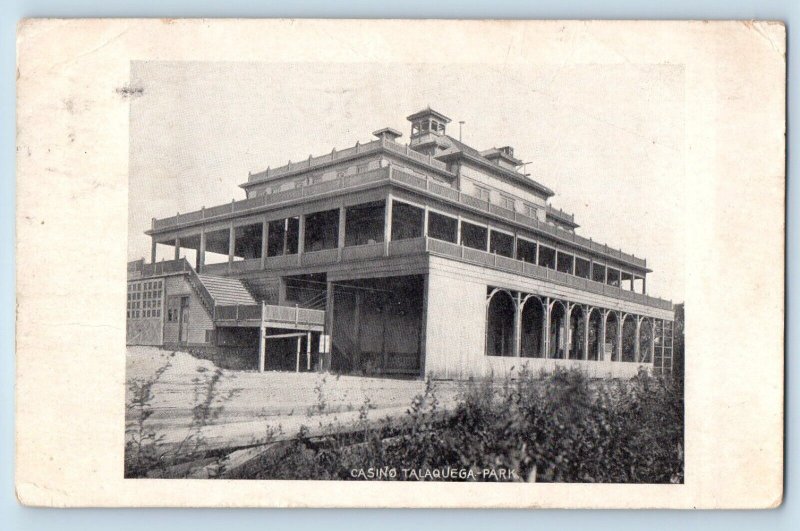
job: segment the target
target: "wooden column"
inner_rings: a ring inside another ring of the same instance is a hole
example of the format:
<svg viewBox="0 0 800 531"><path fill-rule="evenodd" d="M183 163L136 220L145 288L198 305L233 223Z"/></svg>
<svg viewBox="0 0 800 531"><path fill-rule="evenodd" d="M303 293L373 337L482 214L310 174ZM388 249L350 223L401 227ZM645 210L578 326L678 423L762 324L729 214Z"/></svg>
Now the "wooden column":
<svg viewBox="0 0 800 531"><path fill-rule="evenodd" d="M428 234L428 217L429 211L427 205L424 208L423 229L423 236L427 238Z"/></svg>
<svg viewBox="0 0 800 531"><path fill-rule="evenodd" d="M513 237L512 258L517 259L517 246L518 236L516 232L516 230L513 235Z"/></svg>
<svg viewBox="0 0 800 531"><path fill-rule="evenodd" d="M590 313L591 309L584 308L583 310L584 326L584 334L583 357L584 360L588 360L589 348Z"/></svg>
<svg viewBox="0 0 800 531"><path fill-rule="evenodd" d="M545 306L544 331L544 358L547 359L550 357L550 327L551 311L550 298L546 296L545 302Z"/></svg>
<svg viewBox="0 0 800 531"><path fill-rule="evenodd" d="M150 262L151 264L156 262L157 248L157 243L154 237L151 237L151 260Z"/></svg>
<svg viewBox="0 0 800 531"><path fill-rule="evenodd" d="M346 216L346 210L344 206L340 206L339 211L339 218L338 241L338 248L342 249L345 245Z"/></svg>
<svg viewBox="0 0 800 531"><path fill-rule="evenodd" d="M296 342L296 372L300 372L300 363L301 341L301 335L297 335Z"/></svg>
<svg viewBox="0 0 800 531"><path fill-rule="evenodd" d="M634 352L634 361L638 363L640 360L640 331L642 318L637 316L636 321L635 337Z"/></svg>
<svg viewBox="0 0 800 531"><path fill-rule="evenodd" d="M198 272L202 272L204 268L205 264L206 236L205 229L201 229L200 238L200 244L198 252Z"/></svg>
<svg viewBox="0 0 800 531"><path fill-rule="evenodd" d="M384 256L388 256L389 252L389 242L391 238L392 218L392 213L393 201L391 195L387 195L385 202L384 215Z"/></svg>
<svg viewBox="0 0 800 531"><path fill-rule="evenodd" d="M261 317L259 331L259 372L263 373L265 371L266 357L266 341L265 310L265 303L261 302Z"/></svg>
<svg viewBox="0 0 800 531"><path fill-rule="evenodd" d="M326 292L327 290L325 309L325 333L329 335L330 347L329 352L321 356L320 363L320 371L324 371L330 369L330 360L332 356L333 333L334 313L335 291L334 284L330 281L326 281Z"/></svg>
<svg viewBox="0 0 800 531"><path fill-rule="evenodd" d="M260 265L261 269L265 269L267 252L268 242L268 236L269 224L265 219L262 223L262 238L261 261Z"/></svg>
<svg viewBox="0 0 800 531"><path fill-rule="evenodd" d="M178 260L180 257L180 238L176 237L174 241L174 260Z"/></svg>
<svg viewBox="0 0 800 531"><path fill-rule="evenodd" d="M598 361L605 361L606 328L606 323L609 311L603 310L601 314L601 322L599 343L600 345L600 349L598 353Z"/></svg>
<svg viewBox="0 0 800 531"><path fill-rule="evenodd" d="M514 357L521 357L521 336L522 314L522 306L521 308L522 300L520 292L516 293L515 308L514 331Z"/></svg>
<svg viewBox="0 0 800 531"><path fill-rule="evenodd" d="M310 371L311 369L311 334L309 330L306 335L306 362L307 370Z"/></svg>
<svg viewBox="0 0 800 531"><path fill-rule="evenodd" d="M228 258L228 267L229 271L231 270L234 257L235 249L235 229L233 225L230 225L229 230L229 235Z"/></svg>
<svg viewBox="0 0 800 531"><path fill-rule="evenodd" d="M621 362L622 360L622 346L624 323L624 317L621 312L617 312L618 320L617 318L618 325L617 336L616 357L616 361Z"/></svg>
<svg viewBox="0 0 800 531"><path fill-rule="evenodd" d="M564 359L569 359L572 341L571 326L571 321L572 305L568 301L566 305L565 330L564 337L565 335L564 355Z"/></svg>
<svg viewBox="0 0 800 531"><path fill-rule="evenodd" d="M304 253L305 228L305 214L301 214L299 217L298 240L298 255Z"/></svg>

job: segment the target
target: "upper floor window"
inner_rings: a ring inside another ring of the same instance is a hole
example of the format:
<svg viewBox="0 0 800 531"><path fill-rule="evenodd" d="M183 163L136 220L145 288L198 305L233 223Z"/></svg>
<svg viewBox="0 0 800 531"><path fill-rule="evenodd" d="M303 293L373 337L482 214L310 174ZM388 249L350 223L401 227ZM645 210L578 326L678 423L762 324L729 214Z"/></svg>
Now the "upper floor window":
<svg viewBox="0 0 800 531"><path fill-rule="evenodd" d="M356 173L363 173L367 171L368 167L368 165L366 164L360 164L356 166Z"/></svg>
<svg viewBox="0 0 800 531"><path fill-rule="evenodd" d="M511 210L515 210L515 199L512 197L505 195L501 195L501 206L507 209Z"/></svg>
<svg viewBox="0 0 800 531"><path fill-rule="evenodd" d="M304 178L300 179L294 180L295 188L302 188L306 183L306 179Z"/></svg>
<svg viewBox="0 0 800 531"><path fill-rule="evenodd" d="M490 199L490 189L486 188L476 185L475 184L475 188L476 196L480 199L488 202Z"/></svg>
<svg viewBox="0 0 800 531"><path fill-rule="evenodd" d="M537 218L537 209L534 205L526 203L525 206L525 212L527 216L533 218Z"/></svg>

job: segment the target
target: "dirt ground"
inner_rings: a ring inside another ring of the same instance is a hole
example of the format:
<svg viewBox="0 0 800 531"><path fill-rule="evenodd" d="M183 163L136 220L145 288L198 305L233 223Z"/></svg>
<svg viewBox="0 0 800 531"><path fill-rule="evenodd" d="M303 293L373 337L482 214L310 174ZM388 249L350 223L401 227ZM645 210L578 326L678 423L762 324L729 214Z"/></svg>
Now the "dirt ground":
<svg viewBox="0 0 800 531"><path fill-rule="evenodd" d="M424 393L425 381L309 373L239 371L223 370L214 391L214 397L231 397L228 401L212 403L223 407L214 424L204 429L206 438L218 446L242 444L266 431L278 429L284 433L295 431L301 426L331 421L341 422L356 419L367 402L369 418L374 419L403 415L416 396ZM129 387L132 382L151 380L159 368L169 365L153 388L152 413L147 422L164 435L167 442L181 440L190 428L194 407L205 398L208 382L218 369L211 361L198 359L185 352L168 351L152 347L127 347L126 379ZM436 395L443 410L455 405L460 385L454 382L435 382ZM129 388L125 398L129 404L133 396ZM132 414L127 420L129 426L137 421Z"/></svg>

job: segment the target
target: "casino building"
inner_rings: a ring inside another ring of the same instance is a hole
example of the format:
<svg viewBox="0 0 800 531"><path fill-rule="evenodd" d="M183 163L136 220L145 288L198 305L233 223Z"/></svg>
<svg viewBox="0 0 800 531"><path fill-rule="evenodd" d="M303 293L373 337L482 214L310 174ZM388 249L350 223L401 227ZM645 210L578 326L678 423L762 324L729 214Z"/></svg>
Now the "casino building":
<svg viewBox="0 0 800 531"><path fill-rule="evenodd" d="M401 143L402 133L390 128L378 129L370 142L250 174L243 184L244 199L155 220L146 232L152 239L150 264L143 259L128 263L127 342L131 345L156 345L208 355L225 366L263 370L330 371L342 373L461 379L471 377L502 376L525 365L534 371L574 365L597 377L629 377L643 367L657 374L672 371L673 303L647 295L647 260L577 234L574 217L548 204L554 192L520 170L524 166L510 145L478 151L447 134L449 118L429 108L410 115L410 142Z"/></svg>

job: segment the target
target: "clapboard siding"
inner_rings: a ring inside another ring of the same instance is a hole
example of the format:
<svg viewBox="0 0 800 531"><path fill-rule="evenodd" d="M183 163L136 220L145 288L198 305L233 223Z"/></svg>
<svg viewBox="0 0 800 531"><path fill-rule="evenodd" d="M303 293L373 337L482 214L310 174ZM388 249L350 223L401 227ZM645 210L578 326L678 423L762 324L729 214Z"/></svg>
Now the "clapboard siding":
<svg viewBox="0 0 800 531"><path fill-rule="evenodd" d="M175 276L166 278L166 296L165 303L171 296L178 295L189 296L188 342L195 344L206 344L206 331L214 329L213 319L206 310L199 297L186 280L184 276ZM165 307L164 343L178 343L178 323L172 323L166 322L166 304Z"/></svg>

